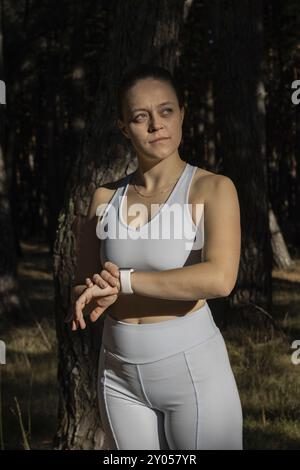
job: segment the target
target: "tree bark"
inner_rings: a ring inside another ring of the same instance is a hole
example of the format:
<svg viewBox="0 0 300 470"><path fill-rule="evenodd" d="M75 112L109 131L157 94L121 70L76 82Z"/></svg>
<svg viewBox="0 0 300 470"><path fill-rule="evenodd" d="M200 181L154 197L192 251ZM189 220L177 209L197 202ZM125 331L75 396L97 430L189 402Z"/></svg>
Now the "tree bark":
<svg viewBox="0 0 300 470"><path fill-rule="evenodd" d="M75 239L72 229L74 221L80 222L86 217L89 201L95 189L107 182L115 180L123 176L130 165L135 166L136 162L133 154L126 150L125 140L115 125L116 115L116 87L125 66L150 61L173 70L176 59L177 38L183 14L183 1L163 1L150 3L145 0L126 2L110 1L110 3L109 17L110 25L110 34L107 45L107 56L102 59L107 63L95 99L95 108L85 129L82 144L74 163L65 199L64 207L60 214L56 241L54 247L54 274L56 297L56 325L58 344L58 377L60 388L59 415L59 425L54 441L54 449L109 449L110 445L102 428L97 406L96 384L97 378L97 364L102 335L103 317L94 324L88 322L86 330L70 332L70 326L65 324L63 320L70 307L70 290L75 268Z"/></svg>
<svg viewBox="0 0 300 470"><path fill-rule="evenodd" d="M293 263L290 256L281 231L279 226L275 215L272 209L270 207L269 212L269 220L270 228L272 239L271 239L273 254L273 262L274 266L280 269L288 269Z"/></svg>
<svg viewBox="0 0 300 470"><path fill-rule="evenodd" d="M17 277L17 259L15 247L16 247L12 221L9 193L8 190L6 164L4 152L5 111L5 104L0 104L0 228L1 226L0 235L0 320L1 332L9 322L13 322L19 318L26 308L21 296L19 295L20 290ZM3 42L4 42L3 33L3 0L0 2L0 79L5 82L4 75Z"/></svg>
<svg viewBox="0 0 300 470"><path fill-rule="evenodd" d="M216 83L218 129L220 133L220 146L222 154L222 171L232 179L237 188L240 203L242 236L240 265L237 283L229 299L231 304L252 302L268 310L271 305L271 283L272 255L269 225L268 206L269 199L267 174L265 126L265 95L262 66L263 58L263 13L261 0L246 0L242 2L235 0L229 2L214 2L215 26L215 38L217 54Z"/></svg>

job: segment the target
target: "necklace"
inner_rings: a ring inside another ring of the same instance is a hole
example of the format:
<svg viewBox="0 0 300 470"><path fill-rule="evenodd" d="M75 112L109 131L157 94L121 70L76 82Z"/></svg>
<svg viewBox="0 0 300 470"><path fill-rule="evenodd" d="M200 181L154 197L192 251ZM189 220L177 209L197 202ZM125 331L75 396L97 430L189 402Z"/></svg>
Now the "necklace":
<svg viewBox="0 0 300 470"><path fill-rule="evenodd" d="M168 189L161 191L154 191L156 192L150 195L146 195L142 194L136 189L136 185L133 183L134 190L141 196L147 198L153 197L154 195L163 193L168 191ZM179 177L177 179L169 184L168 187L172 184L178 181Z"/></svg>

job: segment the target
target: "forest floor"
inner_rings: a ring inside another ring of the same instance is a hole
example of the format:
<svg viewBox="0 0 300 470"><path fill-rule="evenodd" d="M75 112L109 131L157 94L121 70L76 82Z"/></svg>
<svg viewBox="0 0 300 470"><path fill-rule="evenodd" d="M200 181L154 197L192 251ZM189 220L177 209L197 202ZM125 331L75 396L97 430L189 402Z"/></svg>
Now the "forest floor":
<svg viewBox="0 0 300 470"><path fill-rule="evenodd" d="M57 346L54 316L54 293L52 273L52 260L46 245L22 243L23 257L18 268L21 288L27 297L32 313L31 318L23 318L18 324L1 332L0 339L6 342L6 364L0 366L0 448L11 449L21 449L25 447L32 449L51 449L53 436L56 432L58 397L59 389L57 383ZM272 315L281 332L267 339L262 339L260 332L245 327L231 326L223 332L242 403L244 422L244 449L300 449L300 408L299 404L300 374L300 259L297 259L290 271L273 270L273 304ZM294 340L299 342L296 346L299 353L291 347Z"/></svg>

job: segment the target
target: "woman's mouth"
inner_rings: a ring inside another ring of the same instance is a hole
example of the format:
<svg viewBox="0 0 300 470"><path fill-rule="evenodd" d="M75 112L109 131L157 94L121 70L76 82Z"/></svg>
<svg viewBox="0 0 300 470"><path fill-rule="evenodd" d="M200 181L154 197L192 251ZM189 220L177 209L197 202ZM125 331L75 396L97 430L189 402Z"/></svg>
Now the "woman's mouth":
<svg viewBox="0 0 300 470"><path fill-rule="evenodd" d="M155 139L154 141L148 142L152 144L154 143L157 143L162 142L169 139L169 137L163 137L165 138L161 138Z"/></svg>

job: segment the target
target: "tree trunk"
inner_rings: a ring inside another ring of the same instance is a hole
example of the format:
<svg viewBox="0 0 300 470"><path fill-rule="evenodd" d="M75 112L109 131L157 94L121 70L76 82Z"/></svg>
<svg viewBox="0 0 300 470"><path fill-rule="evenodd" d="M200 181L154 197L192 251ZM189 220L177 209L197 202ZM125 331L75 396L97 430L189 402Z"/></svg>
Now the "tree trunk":
<svg viewBox="0 0 300 470"><path fill-rule="evenodd" d="M232 179L237 188L240 203L242 236L241 251L241 258L237 283L229 301L233 304L243 302L252 302L268 310L271 304L271 283L272 253L269 227L268 206L269 197L268 192L267 167L265 149L266 145L265 132L265 95L262 70L263 52L263 16L261 0L233 0L229 2L214 2L214 13L218 21L215 21L215 37L217 53L216 82L218 128L220 132L220 146L223 160L222 171Z"/></svg>
<svg viewBox="0 0 300 470"><path fill-rule="evenodd" d="M70 108L70 130L71 138L70 147L71 155L76 155L78 149L80 144L80 139L85 126L84 111L84 104L85 100L84 91L85 69L84 60L84 54L85 34L86 24L84 16L84 12L83 3L79 2L75 0L73 8L74 20L74 27L72 36L71 53L71 58L72 62L69 86L69 90L70 100L69 104Z"/></svg>
<svg viewBox="0 0 300 470"><path fill-rule="evenodd" d="M287 269L293 264L291 259L286 245L275 215L272 209L270 207L269 214L269 221L272 238L273 261L275 266L280 269Z"/></svg>
<svg viewBox="0 0 300 470"><path fill-rule="evenodd" d="M1 226L0 235L0 324L2 332L4 325L17 319L21 314L26 307L23 303L19 293L20 291L17 278L17 259L15 247L15 241L11 214L11 210L8 190L6 164L4 152L5 108L5 104L0 104L0 228ZM3 0L0 2L0 80L4 81L3 36Z"/></svg>
<svg viewBox="0 0 300 470"><path fill-rule="evenodd" d="M58 344L58 378L60 386L59 425L54 441L54 449L109 449L110 445L101 425L97 404L96 386L97 374L96 370L102 335L103 317L94 324L87 323L87 329L71 332L70 325L66 325L63 320L70 306L70 288L75 266L74 251L75 239L71 229L75 219L80 222L86 215L89 202L95 189L108 181L112 181L124 176L126 167L135 163L133 155L126 151L125 140L115 125L116 113L115 101L117 84L124 68L128 65L150 61L167 67L172 71L176 60L176 47L179 29L183 13L183 1L163 1L151 3L144 0L128 2L119 2L114 0L110 2L109 20L111 25L107 48L107 57L102 58L106 64L106 69L102 75L95 101L95 109L85 129L82 145L74 162L63 209L60 214L56 241L54 247L54 274L56 293L56 324Z"/></svg>

